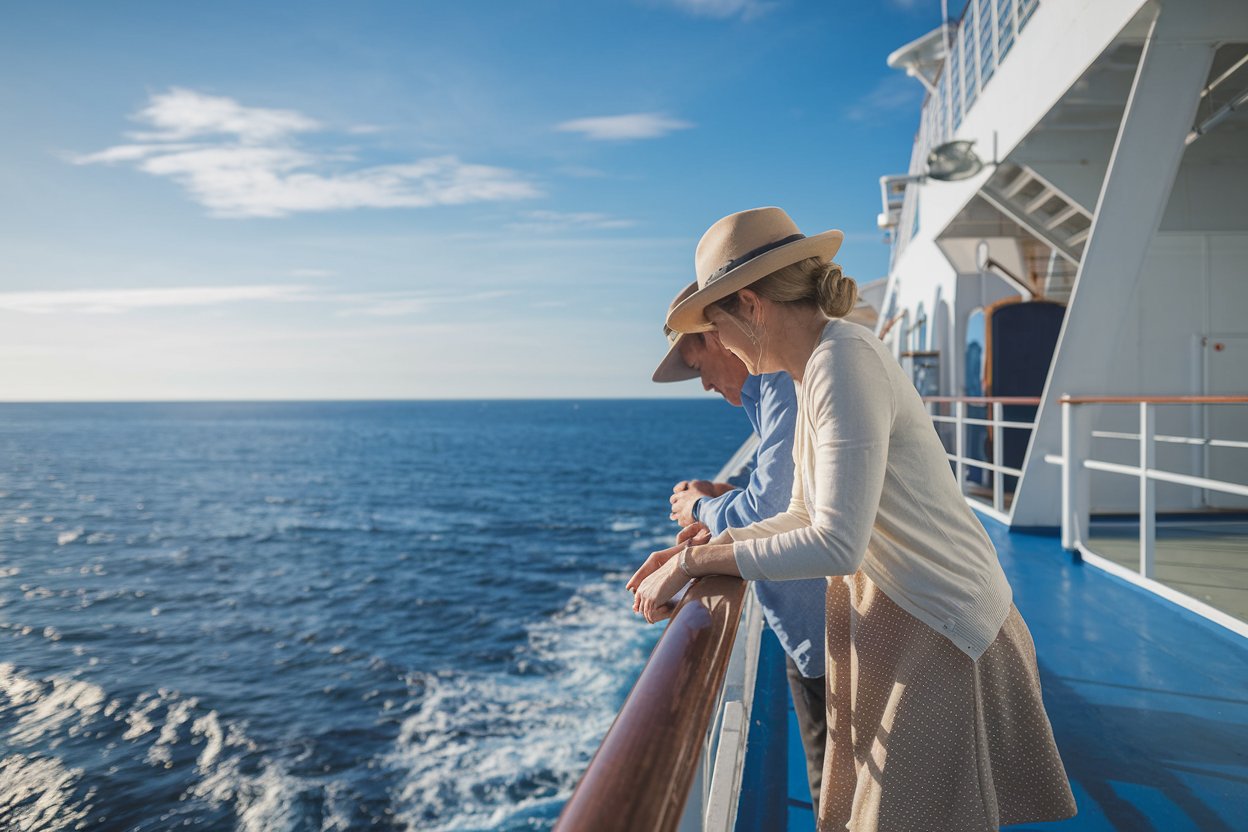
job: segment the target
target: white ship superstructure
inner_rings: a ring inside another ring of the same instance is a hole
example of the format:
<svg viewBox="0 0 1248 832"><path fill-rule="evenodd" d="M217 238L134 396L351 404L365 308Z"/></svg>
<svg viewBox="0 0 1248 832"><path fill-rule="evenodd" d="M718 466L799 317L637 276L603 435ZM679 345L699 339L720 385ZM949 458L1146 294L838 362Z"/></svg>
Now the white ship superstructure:
<svg viewBox="0 0 1248 832"><path fill-rule="evenodd" d="M1207 400L1140 402L1148 397L1241 396L1248 392L1248 4L1240 0L971 0L960 19L896 51L888 61L926 86L927 94L907 174L884 177L882 224L892 240L891 266L878 328L932 401L969 493L982 492L989 511L1016 528L1065 526L1070 548L1087 545L1087 514L1138 513L1143 498L1157 514L1248 508L1248 445L1248 405ZM1017 338L1009 366L993 366L984 350L984 310L1039 300L1065 305L1050 341L1038 330L1004 329L997 334L998 353ZM1040 400L1034 409L1006 401L1017 425L1034 420L1035 430L951 422L959 408L964 419L991 421L996 398L1031 365L1034 389L1009 393ZM1154 479L1095 466L1140 467L1140 453L1153 454L1149 466L1175 477ZM1063 483L1063 396L1077 400L1066 407L1074 471ZM1141 547L1140 570L1150 580L1156 571ZM1019 477L975 465L974 459L1002 465ZM993 460L998 444L1009 455L1013 444L1017 460ZM1147 405L1150 431L1140 431L1142 405ZM1123 402L1078 401L1123 396Z"/></svg>

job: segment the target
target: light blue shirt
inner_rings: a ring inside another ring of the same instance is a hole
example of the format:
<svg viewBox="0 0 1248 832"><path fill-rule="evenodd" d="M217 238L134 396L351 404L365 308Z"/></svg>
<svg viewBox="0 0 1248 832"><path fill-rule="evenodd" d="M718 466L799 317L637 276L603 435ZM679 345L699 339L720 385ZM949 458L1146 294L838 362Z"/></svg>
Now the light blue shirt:
<svg viewBox="0 0 1248 832"><path fill-rule="evenodd" d="M716 536L729 528L740 528L784 512L791 498L794 472L793 447L797 402L793 381L786 372L748 377L742 389L742 407L760 441L750 470L728 481L738 488L719 497L699 500L696 517ZM825 675L825 609L827 585L825 578L785 581L757 581L754 586L764 616L786 652L804 677L815 678Z"/></svg>

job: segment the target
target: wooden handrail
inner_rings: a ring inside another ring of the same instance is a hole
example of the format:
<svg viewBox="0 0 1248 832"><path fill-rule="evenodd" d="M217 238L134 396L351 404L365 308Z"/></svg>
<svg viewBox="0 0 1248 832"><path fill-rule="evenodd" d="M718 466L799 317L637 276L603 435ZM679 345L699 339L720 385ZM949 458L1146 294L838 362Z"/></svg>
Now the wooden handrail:
<svg viewBox="0 0 1248 832"><path fill-rule="evenodd" d="M999 403L1006 405L1039 405L1042 400L1038 397L985 397L963 396L925 396L922 401L934 403L962 403L984 405Z"/></svg>
<svg viewBox="0 0 1248 832"><path fill-rule="evenodd" d="M676 830L682 816L726 671L744 602L746 582L731 576L711 576L696 581L682 599L634 687L558 819L555 832L609 832L630 830Z"/></svg>
<svg viewBox="0 0 1248 832"><path fill-rule="evenodd" d="M1248 404L1248 396L1224 395L1172 395L1120 396L1098 396L1064 395L1059 398L1061 403L1080 404L1102 403L1107 404L1139 404L1143 403L1156 404Z"/></svg>
<svg viewBox="0 0 1248 832"><path fill-rule="evenodd" d="M901 320L905 317L906 313L904 312L896 315L886 323L880 331L878 336L880 340L884 340L887 336L890 330Z"/></svg>

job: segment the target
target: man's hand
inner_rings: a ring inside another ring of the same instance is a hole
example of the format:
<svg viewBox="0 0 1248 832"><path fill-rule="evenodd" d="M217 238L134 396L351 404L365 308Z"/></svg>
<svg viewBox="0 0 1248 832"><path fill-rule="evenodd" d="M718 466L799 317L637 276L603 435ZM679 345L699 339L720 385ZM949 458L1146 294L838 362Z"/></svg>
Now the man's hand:
<svg viewBox="0 0 1248 832"><path fill-rule="evenodd" d="M678 522L684 527L696 522L697 518L693 516L693 508L698 499L716 497L734 489L728 483L717 483L704 480L694 480L677 483L670 498L671 510L669 518Z"/></svg>
<svg viewBox="0 0 1248 832"><path fill-rule="evenodd" d="M686 526L677 534L676 541L677 544L703 545L709 542L711 535L709 528L704 524L700 522L695 522Z"/></svg>

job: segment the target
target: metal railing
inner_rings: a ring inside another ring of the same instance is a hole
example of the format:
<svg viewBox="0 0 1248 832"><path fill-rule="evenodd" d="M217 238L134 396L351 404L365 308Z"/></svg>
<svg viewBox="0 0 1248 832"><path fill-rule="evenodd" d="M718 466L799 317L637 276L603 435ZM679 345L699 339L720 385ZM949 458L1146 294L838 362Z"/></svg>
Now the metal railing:
<svg viewBox="0 0 1248 832"><path fill-rule="evenodd" d="M1034 430L1034 421L1006 420L1004 412L1006 406L1039 406L1039 397L969 397L929 396L922 399L928 406L932 420L938 424L950 424L954 426L953 451L946 454L953 464L957 482L965 495L967 467L983 469L992 473L992 498L990 504L971 495L966 496L986 508L990 508L1001 519L1005 514L1005 476L1021 477L1022 470L1004 465L1004 430ZM970 426L980 426L990 429L992 461L988 461L967 455L966 430ZM968 407L985 407L990 415L990 419L967 415ZM949 415L942 415L934 411L942 405L950 405L953 412Z"/></svg>
<svg viewBox="0 0 1248 832"><path fill-rule="evenodd" d="M1157 406L1170 405L1248 405L1248 396L1187 396L1101 397L1064 396L1060 399L1062 422L1062 455L1046 455L1045 462L1062 466L1062 546L1072 551L1086 544L1091 513L1089 471L1098 471L1135 477L1139 480L1140 551L1139 574L1152 579L1155 574L1156 503L1156 482L1166 482L1248 498L1248 485L1155 468L1157 443L1226 448L1248 449L1248 442L1159 434L1155 430ZM1091 430L1091 414L1081 405L1133 405L1139 409L1139 433ZM1128 465L1090 458L1090 439L1095 438L1135 441L1139 448L1139 465Z"/></svg>
<svg viewBox="0 0 1248 832"><path fill-rule="evenodd" d="M1017 41L1039 4L1039 0L970 0L957 20L949 23L946 30L946 59L923 104L909 173L922 175L931 149L953 138L966 115ZM911 237L917 189L908 187L902 208L898 230L894 237L896 251L903 249Z"/></svg>
<svg viewBox="0 0 1248 832"><path fill-rule="evenodd" d="M762 634L762 611L745 581L737 578L718 576L696 580L681 599L640 676L555 825L558 832L603 832L643 829L661 832L733 832L737 816ZM751 435L715 478L726 481L753 457L759 440Z"/></svg>

